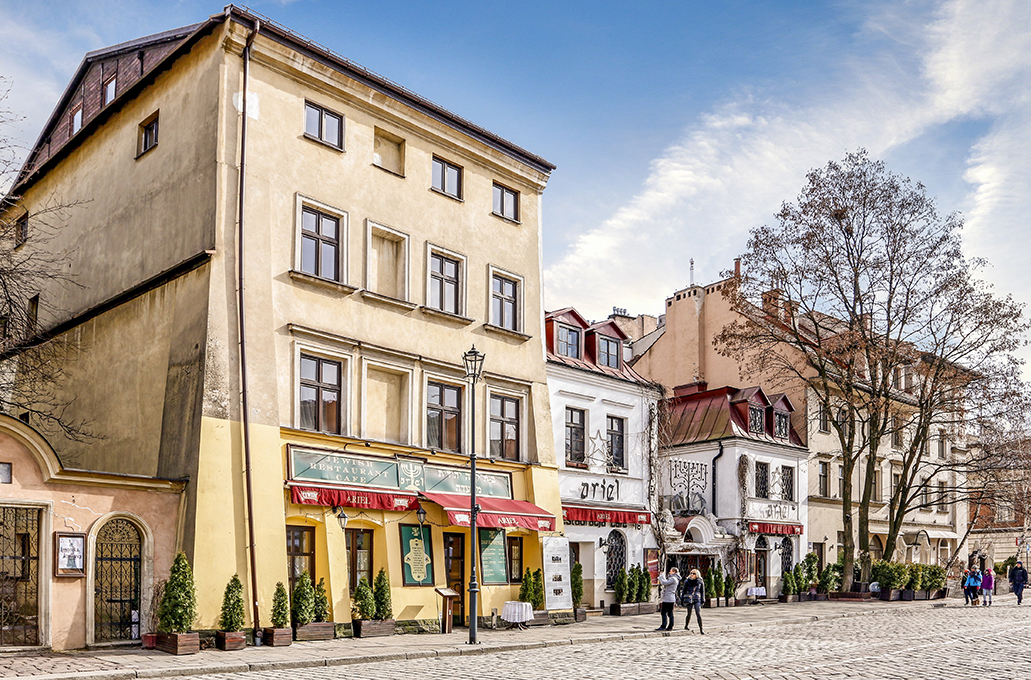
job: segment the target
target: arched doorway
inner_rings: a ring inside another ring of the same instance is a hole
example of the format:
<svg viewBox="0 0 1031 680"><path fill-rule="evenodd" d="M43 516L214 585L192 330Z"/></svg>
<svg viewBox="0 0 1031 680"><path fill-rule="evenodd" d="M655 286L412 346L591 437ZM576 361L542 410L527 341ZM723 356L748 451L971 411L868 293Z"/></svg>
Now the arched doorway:
<svg viewBox="0 0 1031 680"><path fill-rule="evenodd" d="M757 540L755 546L755 578L756 586L765 590L767 587L768 563L768 551L769 547L765 536L760 536Z"/></svg>
<svg viewBox="0 0 1031 680"><path fill-rule="evenodd" d="M780 545L781 551L782 567L781 571L782 575L786 574L791 571L794 565L794 552L792 540L789 536L785 536L782 540Z"/></svg>
<svg viewBox="0 0 1031 680"><path fill-rule="evenodd" d="M626 539L620 531L614 529L609 532L606 543L608 549L606 555L606 588L613 588L619 571L627 566L627 548Z"/></svg>
<svg viewBox="0 0 1031 680"><path fill-rule="evenodd" d="M875 561L883 559L883 543L878 535L870 535L870 550L871 560Z"/></svg>
<svg viewBox="0 0 1031 680"><path fill-rule="evenodd" d="M94 641L100 642L140 639L141 567L141 556L142 540L139 529L129 520L115 517L103 525L96 536L94 579Z"/></svg>

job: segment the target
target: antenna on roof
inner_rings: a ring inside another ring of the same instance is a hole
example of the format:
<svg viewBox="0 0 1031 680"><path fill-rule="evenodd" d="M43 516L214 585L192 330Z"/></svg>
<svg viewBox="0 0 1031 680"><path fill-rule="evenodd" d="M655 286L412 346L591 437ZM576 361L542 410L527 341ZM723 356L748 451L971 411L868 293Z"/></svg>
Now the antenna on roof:
<svg viewBox="0 0 1031 680"><path fill-rule="evenodd" d="M690 260L690 286L694 286L695 281L694 280L694 260L692 257Z"/></svg>

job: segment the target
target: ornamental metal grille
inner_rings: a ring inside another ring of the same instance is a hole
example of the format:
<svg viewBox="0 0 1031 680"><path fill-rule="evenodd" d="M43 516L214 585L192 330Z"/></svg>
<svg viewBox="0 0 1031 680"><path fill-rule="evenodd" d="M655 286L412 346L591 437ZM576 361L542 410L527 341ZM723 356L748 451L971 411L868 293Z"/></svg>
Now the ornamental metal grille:
<svg viewBox="0 0 1031 680"><path fill-rule="evenodd" d="M781 496L783 500L794 501L794 468L789 466L781 466Z"/></svg>
<svg viewBox="0 0 1031 680"><path fill-rule="evenodd" d="M792 570L793 566L793 548L792 541L790 537L785 536L781 542L782 574L786 574Z"/></svg>
<svg viewBox="0 0 1031 680"><path fill-rule="evenodd" d="M770 498L769 482L770 480L769 469L769 463L757 462L755 469L755 495L759 498Z"/></svg>
<svg viewBox="0 0 1031 680"><path fill-rule="evenodd" d="M614 587L616 578L620 570L627 567L627 551L626 540L622 533L617 530L611 530L607 538L608 551L606 555L606 585L608 589Z"/></svg>
<svg viewBox="0 0 1031 680"><path fill-rule="evenodd" d="M39 644L38 615L38 559L40 510L34 508L0 507L0 646L34 646Z"/></svg>
<svg viewBox="0 0 1031 680"><path fill-rule="evenodd" d="M97 642L125 640L135 640L140 638L140 595L141 539L138 529L126 519L114 519L105 524L97 534L95 564L95 638Z"/></svg>

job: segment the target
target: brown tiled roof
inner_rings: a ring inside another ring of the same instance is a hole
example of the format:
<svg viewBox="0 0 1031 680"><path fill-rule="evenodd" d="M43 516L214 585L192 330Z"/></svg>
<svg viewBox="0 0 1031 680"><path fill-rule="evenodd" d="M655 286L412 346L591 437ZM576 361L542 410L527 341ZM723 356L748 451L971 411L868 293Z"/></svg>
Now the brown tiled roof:
<svg viewBox="0 0 1031 680"><path fill-rule="evenodd" d="M747 411L734 405L747 401L760 401L770 405L777 401L766 396L759 386L740 389L729 386L675 397L669 400L668 420L665 424L665 446L669 447L730 438L746 438L773 444L803 447L803 443L793 426L789 426L789 440L777 438L770 432L756 433L749 430L747 420Z"/></svg>

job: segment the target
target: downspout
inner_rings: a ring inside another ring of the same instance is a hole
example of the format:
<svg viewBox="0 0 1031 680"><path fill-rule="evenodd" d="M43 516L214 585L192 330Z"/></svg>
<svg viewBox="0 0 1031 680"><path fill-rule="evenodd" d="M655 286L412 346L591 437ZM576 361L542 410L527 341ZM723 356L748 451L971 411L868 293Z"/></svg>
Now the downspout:
<svg viewBox="0 0 1031 680"><path fill-rule="evenodd" d="M721 440L717 441L718 447L718 453L712 458L712 501L711 506L712 510L712 514L718 518L717 509L717 462L724 454L724 446Z"/></svg>
<svg viewBox="0 0 1031 680"><path fill-rule="evenodd" d="M246 360L245 327L244 237L245 215L245 189L246 147L248 116L249 61L252 44L260 29L260 21L255 19L253 28L248 35L242 54L243 64L243 82L241 112L239 177L238 182L238 224L237 247L238 285L238 305L242 422L247 513L251 590L253 610L254 636L258 639L260 628L258 593L258 582L256 570L256 547L253 505L252 466L249 433L249 415Z"/></svg>

